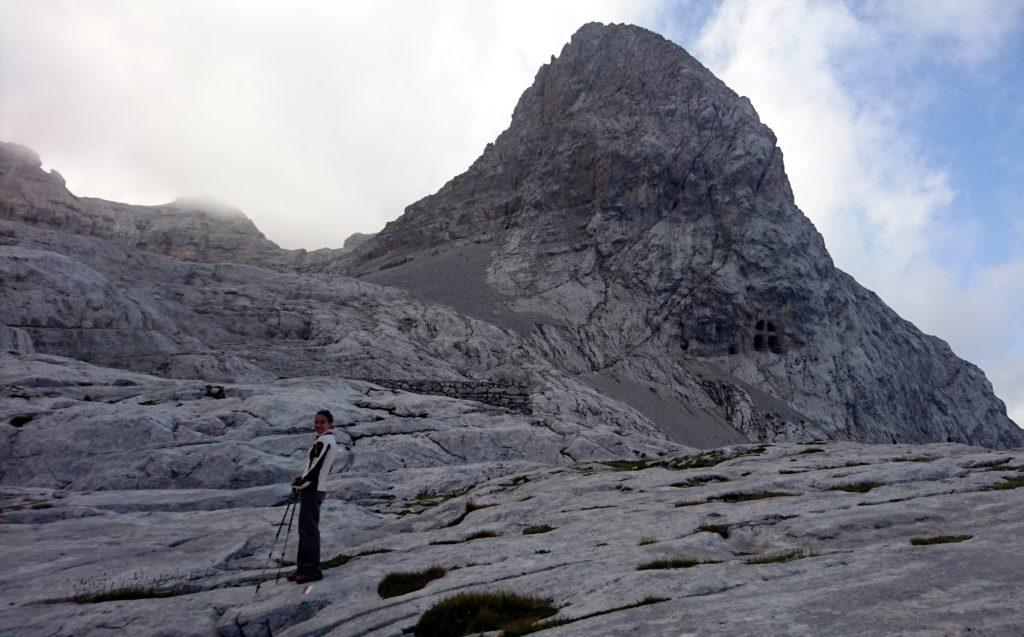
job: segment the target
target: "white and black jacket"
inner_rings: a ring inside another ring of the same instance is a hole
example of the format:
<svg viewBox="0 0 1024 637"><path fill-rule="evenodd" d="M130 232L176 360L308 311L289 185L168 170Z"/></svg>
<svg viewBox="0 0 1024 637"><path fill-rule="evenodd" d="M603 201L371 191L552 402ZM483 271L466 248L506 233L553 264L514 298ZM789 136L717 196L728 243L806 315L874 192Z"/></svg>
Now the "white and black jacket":
<svg viewBox="0 0 1024 637"><path fill-rule="evenodd" d="M333 433L326 433L317 437L309 451L306 468L297 487L299 489L310 489L314 491L328 491L328 478L338 453L337 444Z"/></svg>

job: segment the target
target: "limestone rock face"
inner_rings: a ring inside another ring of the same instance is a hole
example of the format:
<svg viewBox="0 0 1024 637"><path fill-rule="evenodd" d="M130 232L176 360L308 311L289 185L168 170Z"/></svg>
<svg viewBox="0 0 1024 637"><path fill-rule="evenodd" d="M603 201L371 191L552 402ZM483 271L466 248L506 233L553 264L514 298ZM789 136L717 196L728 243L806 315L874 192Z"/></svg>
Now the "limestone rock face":
<svg viewBox="0 0 1024 637"><path fill-rule="evenodd" d="M459 263L460 284L475 289L461 294L463 312L513 324L517 316L530 315L523 337L559 367L603 385L653 381L674 403L693 403L693 386L704 386L719 418L756 440L797 439L812 436L879 442L961 441L1000 447L1022 444L1021 430L1012 423L981 370L955 356L946 343L919 331L832 263L819 233L795 205L776 140L747 99L737 95L677 45L637 26L589 24L579 30L557 58L543 66L516 106L510 125L470 168L435 193L409 206L403 215L352 252L336 256L324 268L401 286L443 303L443 293L411 273L441 268L462 251L483 250L484 257ZM644 397L630 402L654 420L659 419Z"/></svg>
<svg viewBox="0 0 1024 637"><path fill-rule="evenodd" d="M325 258L331 251L284 250L266 238L241 211L209 200L182 198L168 204L153 206L132 205L92 198L80 198L67 191L62 177L54 171L44 172L37 153L16 144L0 142L0 218L74 234L93 236L180 260L215 262L253 263L269 267L292 266Z"/></svg>
<svg viewBox="0 0 1024 637"><path fill-rule="evenodd" d="M533 422L549 421L557 429L576 423L552 440L552 452L569 459L585 437L570 432L593 428L618 439L606 455L631 454L653 444L660 449L667 441L655 426L631 407L552 367L547 361L519 345L515 334L440 306L418 302L401 291L336 275L278 271L242 265L181 262L89 237L75 236L0 220L0 320L3 349L23 354L38 353L69 357L105 366L174 378L221 383L265 382L280 378L309 377L368 380L422 394L472 400L474 404L504 407L505 411L533 414Z"/></svg>

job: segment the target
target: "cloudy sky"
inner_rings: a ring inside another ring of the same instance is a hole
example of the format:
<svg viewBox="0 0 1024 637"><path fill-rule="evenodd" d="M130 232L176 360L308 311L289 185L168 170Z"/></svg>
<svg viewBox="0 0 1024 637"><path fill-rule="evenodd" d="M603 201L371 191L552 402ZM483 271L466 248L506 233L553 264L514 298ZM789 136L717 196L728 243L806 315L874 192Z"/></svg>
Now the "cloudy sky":
<svg viewBox="0 0 1024 637"><path fill-rule="evenodd" d="M371 2L128 0L0 0L0 139L26 144L63 175L73 193L141 204L163 203L183 195L213 197L243 209L269 237L286 247L338 246L351 232L371 232L466 168L509 122L513 106L538 69L585 21L630 22L651 28L682 45L751 102L778 137L798 203L822 233L836 262L919 327L948 341L958 354L982 366L1019 424L1024 424L1024 38L1024 3L1018 0L708 1L664 0Z"/></svg>

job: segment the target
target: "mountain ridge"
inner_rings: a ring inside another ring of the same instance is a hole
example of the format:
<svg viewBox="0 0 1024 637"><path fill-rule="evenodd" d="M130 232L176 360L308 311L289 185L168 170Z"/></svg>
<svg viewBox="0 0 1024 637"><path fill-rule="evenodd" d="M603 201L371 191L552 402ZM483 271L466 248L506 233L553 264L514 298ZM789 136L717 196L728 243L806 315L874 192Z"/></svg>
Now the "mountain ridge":
<svg viewBox="0 0 1024 637"><path fill-rule="evenodd" d="M87 234L184 260L243 263L277 270L347 275L402 289L422 302L438 304L511 331L530 355L631 406L677 442L708 444L701 431L731 431L756 440L848 439L875 442L963 441L998 446L1021 445L1022 437L980 369L955 357L945 342L921 333L833 263L817 230L795 205L774 134L758 118L754 108L676 44L638 26L589 24L581 28L519 98L509 127L468 168L371 237L354 237L341 250L287 251L266 239L246 217L217 218L168 206L151 208L73 197L56 173L43 173L34 152L0 145L0 217L62 231ZM288 322L310 325L302 313Z"/></svg>

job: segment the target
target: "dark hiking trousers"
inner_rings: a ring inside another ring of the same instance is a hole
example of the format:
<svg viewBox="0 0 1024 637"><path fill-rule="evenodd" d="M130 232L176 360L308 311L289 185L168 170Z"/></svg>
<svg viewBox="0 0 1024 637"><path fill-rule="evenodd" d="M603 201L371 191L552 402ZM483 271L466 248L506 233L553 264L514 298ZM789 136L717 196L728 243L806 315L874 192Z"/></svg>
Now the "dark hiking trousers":
<svg viewBox="0 0 1024 637"><path fill-rule="evenodd" d="M299 540L296 564L298 573L306 575L320 575L320 540L319 527L320 507L326 496L325 491L316 491L312 488L307 488L299 491L299 521L298 526Z"/></svg>

